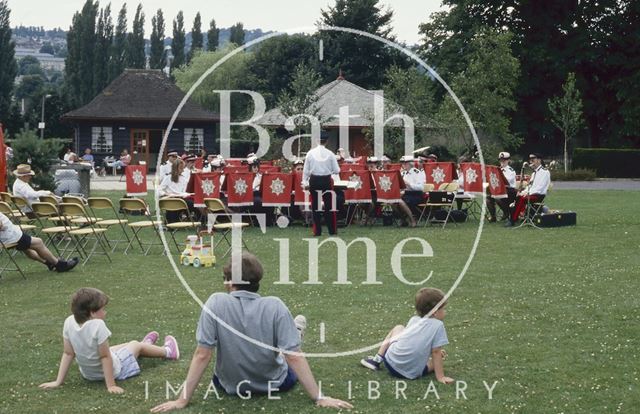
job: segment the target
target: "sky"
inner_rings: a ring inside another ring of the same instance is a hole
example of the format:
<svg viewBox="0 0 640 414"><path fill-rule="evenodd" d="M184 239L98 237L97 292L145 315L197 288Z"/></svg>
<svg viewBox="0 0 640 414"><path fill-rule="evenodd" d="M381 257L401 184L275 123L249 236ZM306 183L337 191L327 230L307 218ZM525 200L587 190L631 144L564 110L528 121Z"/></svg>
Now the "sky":
<svg viewBox="0 0 640 414"><path fill-rule="evenodd" d="M217 27L228 27L238 22L243 22L245 29L283 30L314 25L320 17L320 9L326 9L335 3L331 0L184 0L137 0L127 2L127 16L130 27L138 3L141 1L145 15L145 37L149 37L151 30L151 18L158 8L162 8L167 26L165 33L171 36L171 22L180 9L184 12L186 30L190 32L195 14L200 11L203 22L203 32L208 28L210 19L215 18ZM74 13L82 8L85 0L7 0L11 11L11 26L44 26L46 30L58 27L68 31ZM418 25L426 21L431 13L441 8L441 0L382 0L381 4L390 7L394 12L393 27L394 33L399 40L411 45L419 42ZM112 0L111 5L114 24L119 10L125 1L119 0ZM102 0L101 6L108 4L108 0Z"/></svg>

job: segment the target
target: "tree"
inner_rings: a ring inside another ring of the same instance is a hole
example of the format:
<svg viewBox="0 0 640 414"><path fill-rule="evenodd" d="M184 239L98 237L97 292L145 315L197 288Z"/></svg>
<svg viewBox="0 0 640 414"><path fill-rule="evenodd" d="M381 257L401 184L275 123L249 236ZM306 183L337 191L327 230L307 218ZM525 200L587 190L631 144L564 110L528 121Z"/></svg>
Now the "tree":
<svg viewBox="0 0 640 414"><path fill-rule="evenodd" d="M73 127L61 121L61 117L67 112L72 109L68 107L63 98L57 91L51 90L46 90L42 92L51 95L45 101L45 124L44 137L53 137L66 138L73 137ZM25 117L29 124L35 126L41 121L42 107L42 100L40 95L34 104L27 113Z"/></svg>
<svg viewBox="0 0 640 414"><path fill-rule="evenodd" d="M95 59L94 70L94 87L93 85L94 94L98 93L106 87L109 79L109 75L108 71L110 55L110 48L113 41L113 25L111 17L110 4L107 7L100 10L97 27L96 40L94 54Z"/></svg>
<svg viewBox="0 0 640 414"><path fill-rule="evenodd" d="M324 48L324 80L335 79L340 70L345 74L346 79L366 89L380 88L383 82L384 71L395 64L407 68L409 61L394 50L377 40L354 34L337 31L322 31L318 37L323 40ZM347 27L370 33L392 41L396 40L391 34L391 22L393 15L392 10L383 10L379 0L336 0L335 6L321 11L321 24L329 26Z"/></svg>
<svg viewBox="0 0 640 414"><path fill-rule="evenodd" d="M45 76L39 60L33 56L26 56L18 61L18 70L17 75L38 75Z"/></svg>
<svg viewBox="0 0 640 414"><path fill-rule="evenodd" d="M429 124L435 112L434 89L434 81L425 73L421 73L414 67L406 69L396 66L392 66L385 72L384 93L385 99L402 105L404 113L412 117L417 126L425 126Z"/></svg>
<svg viewBox="0 0 640 414"><path fill-rule="evenodd" d="M162 10L158 8L156 15L152 17L152 31L150 39L150 67L153 69L161 69L165 66L163 57L164 53L165 27L164 19Z"/></svg>
<svg viewBox="0 0 640 414"><path fill-rule="evenodd" d="M11 96L17 71L17 64L15 58L15 44L11 39L12 32L10 25L10 11L6 0L1 0L0 3L0 121L9 117L11 104Z"/></svg>
<svg viewBox="0 0 640 414"><path fill-rule="evenodd" d="M27 113L33 107L34 107L44 94L45 86L44 78L40 75L24 75L15 90L15 97L18 101L25 100L25 105Z"/></svg>
<svg viewBox="0 0 640 414"><path fill-rule="evenodd" d="M81 106L89 102L95 96L94 85L94 73L96 34L96 19L98 12L98 3L91 0L87 0L83 7L81 12L74 15L72 25L67 35L67 44L69 53L65 61L65 88L67 95L69 101L73 107Z"/></svg>
<svg viewBox="0 0 640 414"><path fill-rule="evenodd" d="M125 66L127 49L127 19L126 15L127 11L126 7L126 3L124 3L118 14L118 19L110 55L109 70L109 82L110 82L120 75L124 70Z"/></svg>
<svg viewBox="0 0 640 414"><path fill-rule="evenodd" d="M40 140L35 131L31 130L22 130L15 135L15 139L12 145L14 155L10 162L10 169L16 168L18 164L25 163L29 161L35 173L36 173L31 182L35 188L46 190L53 190L55 186L54 176L49 172L56 157L51 154L59 154L63 147L63 140L51 139Z"/></svg>
<svg viewBox="0 0 640 414"><path fill-rule="evenodd" d="M565 175L568 171L568 143L571 141L584 125L582 115L582 102L579 91L576 87L575 73L570 72L565 83L562 87L563 95L557 96L549 99L548 106L551 113L551 121L562 133L564 140L564 167Z"/></svg>
<svg viewBox="0 0 640 414"><path fill-rule="evenodd" d="M127 35L127 43L126 66L130 68L135 68L142 69L146 67L146 62L144 32L144 24L145 16L142 10L142 4L139 4L136 10L133 23L132 32Z"/></svg>
<svg viewBox="0 0 640 414"><path fill-rule="evenodd" d="M513 55L510 48L511 34L487 30L473 38L470 46L473 51L469 58L469 64L463 71L454 77L451 86L463 105L475 127L484 153L493 154L499 151L516 149L522 141L510 131L510 119L517 105L514 94L519 74L519 62ZM445 132L448 136L450 149L459 155L473 153L474 142L461 112L451 97L447 95L438 110L436 118L446 128Z"/></svg>
<svg viewBox="0 0 640 414"><path fill-rule="evenodd" d="M173 62L173 66L177 68L181 66L185 63L185 54L184 50L185 46L185 38L184 19L183 12L180 10L176 18L173 22L173 31L172 46Z"/></svg>
<svg viewBox="0 0 640 414"><path fill-rule="evenodd" d="M191 32L192 36L192 40L191 47L188 57L188 61L190 61L194 54L199 50L203 50L203 36L201 28L201 17L199 11L195 17L192 30Z"/></svg>
<svg viewBox="0 0 640 414"><path fill-rule="evenodd" d="M45 42L41 48L40 47L39 53L44 53L54 55L55 53L54 47L52 46L50 42Z"/></svg>
<svg viewBox="0 0 640 414"><path fill-rule="evenodd" d="M245 38L243 23L239 22L230 28L230 35L229 42L234 44L237 46L241 46L244 44Z"/></svg>
<svg viewBox="0 0 640 414"><path fill-rule="evenodd" d="M214 51L218 48L219 42L219 30L216 26L215 20L213 18L210 23L209 29L207 33L207 51Z"/></svg>

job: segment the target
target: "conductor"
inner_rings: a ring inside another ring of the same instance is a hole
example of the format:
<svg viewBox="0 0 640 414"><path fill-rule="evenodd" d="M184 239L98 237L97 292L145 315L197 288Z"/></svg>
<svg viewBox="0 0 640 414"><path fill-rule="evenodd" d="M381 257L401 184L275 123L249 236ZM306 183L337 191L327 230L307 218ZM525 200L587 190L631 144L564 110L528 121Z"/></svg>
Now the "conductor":
<svg viewBox="0 0 640 414"><path fill-rule="evenodd" d="M322 232L321 223L321 216L323 209L321 205L321 199L324 206L324 219L330 235L337 235L336 214L336 204L335 193L332 189L332 180L331 175L335 174L339 174L340 170L335 154L329 150L325 148L329 136L327 132L322 131L320 137L320 144L310 150L306 155L303 172L303 182L308 183L311 198L313 217L313 232L314 236L320 236Z"/></svg>

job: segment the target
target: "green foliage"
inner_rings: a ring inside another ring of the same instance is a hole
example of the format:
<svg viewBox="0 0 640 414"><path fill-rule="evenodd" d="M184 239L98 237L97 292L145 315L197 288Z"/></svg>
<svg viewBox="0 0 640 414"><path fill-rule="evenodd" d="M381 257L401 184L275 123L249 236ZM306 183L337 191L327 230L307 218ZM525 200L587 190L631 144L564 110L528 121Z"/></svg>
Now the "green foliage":
<svg viewBox="0 0 640 414"><path fill-rule="evenodd" d="M421 73L414 67L406 69L398 66L392 66L385 72L384 93L384 98L402 106L404 110L403 112L413 118L416 126L425 126L429 124L435 113L434 92L434 84L427 74Z"/></svg>
<svg viewBox="0 0 640 414"><path fill-rule="evenodd" d="M229 28L230 32L229 42L238 46L242 46L245 41L245 35L244 30L243 23L239 22Z"/></svg>
<svg viewBox="0 0 640 414"><path fill-rule="evenodd" d="M318 118L318 113L319 109L316 105L319 97L314 93L320 86L321 80L320 75L313 69L303 64L298 64L294 69L291 83L288 89L280 94L277 101L277 107L280 108L285 117L289 117L300 114L309 115ZM304 117L297 117L294 122L298 129L302 128L307 129L311 125L308 119Z"/></svg>
<svg viewBox="0 0 640 414"><path fill-rule="evenodd" d="M146 64L145 50L144 27L145 16L142 10L142 4L139 4L136 10L133 23L132 32L128 33L127 40L126 67L131 68L144 69Z"/></svg>
<svg viewBox="0 0 640 414"><path fill-rule="evenodd" d="M98 3L91 0L87 0L85 3L81 12L74 15L72 25L67 35L67 44L69 53L65 62L65 90L67 91L69 101L73 107L79 107L89 102L95 96L94 83L95 57L95 48L97 39L96 30L96 20L98 12Z"/></svg>
<svg viewBox="0 0 640 414"><path fill-rule="evenodd" d="M584 168L595 169L598 177L623 178L640 178L640 149L618 149L600 148L596 149L590 148L575 148L573 156L573 161L572 166L576 169Z"/></svg>
<svg viewBox="0 0 640 414"><path fill-rule="evenodd" d="M592 169L581 168L577 169L565 171L556 170L551 172L551 181L594 181L597 177L596 171Z"/></svg>
<svg viewBox="0 0 640 414"><path fill-rule="evenodd" d="M126 7L126 3L124 3L118 14L118 19L110 55L109 68L109 83L116 78L124 71L125 67L127 47L127 19L126 15L127 11Z"/></svg>
<svg viewBox="0 0 640 414"><path fill-rule="evenodd" d="M507 33L498 33L494 31L487 31L481 33L472 40L470 47L474 50L469 59L469 64L464 71L454 77L450 86L460 100L471 119L477 132L484 153L496 153L503 150L515 150L521 142L510 130L510 118L516 106L514 92L519 74L519 62L511 53L510 44L511 35ZM445 129L448 140L448 147L456 154L473 153L473 139L461 112L451 97L446 96L435 118Z"/></svg>
<svg viewBox="0 0 640 414"><path fill-rule="evenodd" d="M15 58L15 44L11 39L12 33L10 23L10 10L6 0L0 0L0 121L9 118L12 92L14 84L14 80L17 73L17 64Z"/></svg>
<svg viewBox="0 0 640 414"><path fill-rule="evenodd" d="M219 34L220 30L216 26L215 19L212 19L210 23L209 29L207 32L207 51L214 51L218 48L219 42Z"/></svg>
<svg viewBox="0 0 640 414"><path fill-rule="evenodd" d="M185 62L185 39L184 16L182 11L179 11L176 17L173 22L173 34L171 48L172 46L173 62L173 67L180 68Z"/></svg>
<svg viewBox="0 0 640 414"><path fill-rule="evenodd" d="M45 101L45 124L44 137L63 137L72 138L74 131L72 125L60 121L61 117L67 112L71 110L63 96L57 91L49 91L45 93L51 95ZM34 102L33 107L25 114L25 120L31 125L35 126L41 121L42 111L42 94Z"/></svg>
<svg viewBox="0 0 640 414"><path fill-rule="evenodd" d="M111 17L110 3L105 8L100 10L98 20L96 31L96 40L94 54L95 58L94 69L94 82L93 89L96 94L107 86L109 79L108 69L110 54L110 48L113 41L113 25Z"/></svg>
<svg viewBox="0 0 640 414"><path fill-rule="evenodd" d="M191 32L192 38L191 48L188 55L188 60L189 62L195 53L200 50L203 50L203 36L202 31L201 16L198 11L194 19L193 27Z"/></svg>
<svg viewBox="0 0 640 414"><path fill-rule="evenodd" d="M43 76L44 74L40 62L36 57L32 56L25 56L18 61L18 75L38 75Z"/></svg>
<svg viewBox="0 0 640 414"><path fill-rule="evenodd" d="M575 85L575 73L570 72L565 83L562 88L564 94L550 99L548 102L548 106L551 113L551 121L562 133L564 140L564 165L565 173L568 173L568 144L575 136L584 125L582 114L582 102L580 94Z"/></svg>
<svg viewBox="0 0 640 414"><path fill-rule="evenodd" d="M49 42L45 42L39 50L39 53L45 53L53 55L55 55L55 50L51 43Z"/></svg>
<svg viewBox="0 0 640 414"><path fill-rule="evenodd" d="M153 69L161 69L165 66L165 62L163 58L164 52L165 28L165 24L162 10L158 9L155 16L153 16L151 20L152 24L152 31L150 39L150 67Z"/></svg>
<svg viewBox="0 0 640 414"><path fill-rule="evenodd" d="M47 190L53 190L55 187L53 176L50 171L54 161L57 159L57 154L62 150L65 141L60 139L47 139L43 140L39 139L35 132L31 130L23 130L16 135L12 143L14 155L10 162L10 171L14 170L17 165L30 162L32 169L36 174L32 180L32 185L36 188Z"/></svg>

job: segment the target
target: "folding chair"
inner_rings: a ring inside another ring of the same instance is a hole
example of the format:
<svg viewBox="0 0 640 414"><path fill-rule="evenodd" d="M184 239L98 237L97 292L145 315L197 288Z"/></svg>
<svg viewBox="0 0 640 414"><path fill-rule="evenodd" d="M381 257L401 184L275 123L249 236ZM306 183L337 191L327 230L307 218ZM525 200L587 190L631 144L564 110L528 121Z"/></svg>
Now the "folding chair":
<svg viewBox="0 0 640 414"><path fill-rule="evenodd" d="M425 203L427 202L418 204L418 207L421 208L421 212L417 223L418 226L421 222L427 209L427 204ZM434 184L426 183L425 183L423 187L423 192L427 194L435 189L435 188Z"/></svg>
<svg viewBox="0 0 640 414"><path fill-rule="evenodd" d="M51 245L59 256L66 251L71 240L60 250L59 247L68 235L68 231L78 229L78 227L69 225L66 221L64 217L61 217L57 207L50 203L34 202L31 207L35 215L39 228L39 232L46 237L45 245ZM82 252L77 246L74 250L82 256ZM49 225L45 223L52 223L58 221L57 225ZM57 237L60 242L55 242ZM56 220L51 220L52 217Z"/></svg>
<svg viewBox="0 0 640 414"><path fill-rule="evenodd" d="M23 232L28 232L33 231L37 229L37 225L23 223L20 219L20 215L7 203L3 201L0 201L0 213L1 213L8 217L11 222L16 225L20 227Z"/></svg>
<svg viewBox="0 0 640 414"><path fill-rule="evenodd" d="M250 224L242 222L238 223L232 221L231 213L229 213L220 199L212 198L205 198L204 203L209 214L213 214L215 218L213 223L208 223L207 228L211 228L216 231L220 232L222 236L220 240L214 245L213 250L224 240L226 241L229 247L222 257L224 257L231 251L232 247L231 241L229 240L228 235L233 229L248 227ZM243 237L242 242L245 249L249 250Z"/></svg>
<svg viewBox="0 0 640 414"><path fill-rule="evenodd" d="M0 255L6 252L8 259L2 266L0 269L0 278L4 271L15 271L19 272L22 278L26 280L26 277L17 263L14 257L15 252L17 252L15 249L17 243L6 244L0 241L0 249L1 247ZM13 264L13 268L8 267L11 264Z"/></svg>
<svg viewBox="0 0 640 414"><path fill-rule="evenodd" d="M67 234L74 238L76 245L84 254L85 258L83 265L95 254L104 254L111 263L111 259L105 245L109 245L103 233L108 230L105 228L96 228L94 225L95 221L92 221L83 206L75 203L60 203L60 209L67 222L75 223L73 222L85 223L85 227L68 230ZM92 237L93 239L93 244L88 254L86 247ZM102 250L102 253L95 251L99 245Z"/></svg>
<svg viewBox="0 0 640 414"><path fill-rule="evenodd" d="M535 202L533 202L529 199L527 199L527 203L525 207L523 220L521 224L515 228L520 228L526 226L530 226L542 230L542 228L535 224L534 220L536 215L538 215L542 210L544 206L544 200Z"/></svg>
<svg viewBox="0 0 640 414"><path fill-rule="evenodd" d="M18 216L21 222L23 222L31 224L34 220L26 215L23 211L31 209L27 201L23 197L10 195L11 202L17 211L21 214Z"/></svg>
<svg viewBox="0 0 640 414"><path fill-rule="evenodd" d="M134 198L124 198L119 201L120 208L124 213L126 219L128 220L127 225L132 231L134 237L130 241L126 248L124 253L127 254L135 239L142 251L144 255L147 255L153 245L162 245L158 228L162 226L162 222L151 220L151 214L146 203L142 199ZM140 232L146 228L152 228L159 242L157 243L143 243L139 236ZM133 215L131 214L139 214L144 216L145 220L134 221L129 218ZM145 250L144 245L149 247Z"/></svg>
<svg viewBox="0 0 640 414"><path fill-rule="evenodd" d="M50 203L54 205L57 205L58 203L58 198L52 195L42 195L44 196L39 196L40 203L41 202L45 202Z"/></svg>
<svg viewBox="0 0 640 414"><path fill-rule="evenodd" d="M451 216L451 212L453 209L455 201L455 193L458 187L458 182L452 182L445 185L440 185L438 193L445 193L441 200L433 201L436 195L436 191L431 191L429 194L429 199L426 204L426 207L429 208L429 213L427 217L425 225L434 222L439 223L443 223L442 228L444 229L448 221ZM433 212L438 209L446 209L446 216L443 220L431 219ZM454 225L457 226L457 222L453 221Z"/></svg>
<svg viewBox="0 0 640 414"><path fill-rule="evenodd" d="M113 246L111 251L113 252L119 242L125 242L130 243L131 241L127 233L125 226L129 220L121 218L110 199L105 197L89 197L87 201L90 210L93 216L96 219L95 226L108 229L115 225L119 226L125 237L125 239L107 239L108 244ZM111 219L105 219L97 217L96 210L102 210L111 211L115 218Z"/></svg>
<svg viewBox="0 0 640 414"><path fill-rule="evenodd" d="M164 226L168 229L172 239L179 253L181 249L175 238L175 234L178 230L185 229L192 229L197 232L201 222L187 221L189 217L189 209L184 199L180 198L163 198L159 200L159 207L162 213L163 221ZM166 212L185 212L187 219L183 221L168 223L166 219Z"/></svg>

